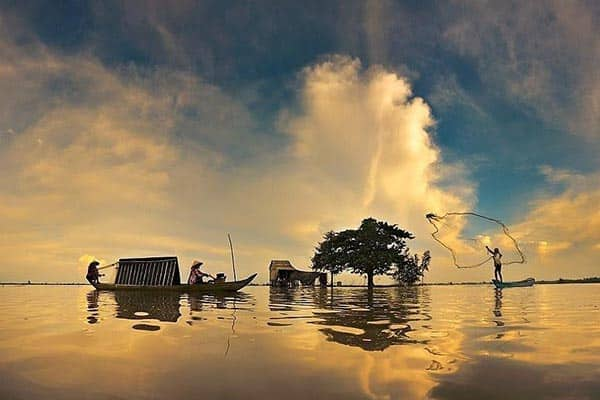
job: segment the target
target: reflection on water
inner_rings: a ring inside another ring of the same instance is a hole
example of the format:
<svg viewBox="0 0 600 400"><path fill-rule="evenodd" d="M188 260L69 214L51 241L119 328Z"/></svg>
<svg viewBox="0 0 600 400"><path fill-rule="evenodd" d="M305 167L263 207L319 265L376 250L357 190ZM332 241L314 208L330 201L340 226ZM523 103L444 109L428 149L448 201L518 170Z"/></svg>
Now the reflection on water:
<svg viewBox="0 0 600 400"><path fill-rule="evenodd" d="M426 344L427 340L412 339L409 335L415 321L427 321L431 319L429 312L429 287L410 287L409 288L363 289L350 289L338 292L321 289L308 291L294 291L273 288L270 292L270 311L293 310L298 307L306 306L325 311L313 311L313 315L320 319L310 322L322 326L319 330L330 340L341 344L359 347L368 351L383 350L392 345L414 343L418 342ZM270 320L282 321L296 317L283 315L284 316L272 316Z"/></svg>
<svg viewBox="0 0 600 400"><path fill-rule="evenodd" d="M116 291L114 292L102 292L102 296L113 296L116 303L116 318L135 319L153 319L165 322L176 322L180 316L180 294L167 291L155 293L144 291Z"/></svg>
<svg viewBox="0 0 600 400"><path fill-rule="evenodd" d="M273 289L262 287L247 287L243 293L222 295L133 292L100 292L82 287L0 287L0 351L3 356L0 360L0 398L96 399L113 398L141 399L180 398L244 398L410 399L519 398L600 398L600 292L597 285L542 286L499 290L487 286L386 288L329 288Z"/></svg>

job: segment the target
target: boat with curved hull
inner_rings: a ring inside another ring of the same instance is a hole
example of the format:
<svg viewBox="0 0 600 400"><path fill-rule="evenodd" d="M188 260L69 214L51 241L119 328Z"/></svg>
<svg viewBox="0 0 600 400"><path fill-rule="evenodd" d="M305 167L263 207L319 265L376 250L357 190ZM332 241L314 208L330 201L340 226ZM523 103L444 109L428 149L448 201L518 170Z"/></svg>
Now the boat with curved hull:
<svg viewBox="0 0 600 400"><path fill-rule="evenodd" d="M118 290L132 290L155 291L172 291L188 293L203 293L226 292L236 292L249 284L255 278L257 274L255 273L243 280L227 282L213 282L191 285L187 284L171 285L138 285L120 284L98 283L92 285L98 290L109 290L113 291Z"/></svg>
<svg viewBox="0 0 600 400"><path fill-rule="evenodd" d="M496 288L500 289L504 288L517 287L526 287L533 286L535 282L535 278L527 278L527 279L520 281L506 282L501 282L497 280L493 279L492 282L495 286Z"/></svg>

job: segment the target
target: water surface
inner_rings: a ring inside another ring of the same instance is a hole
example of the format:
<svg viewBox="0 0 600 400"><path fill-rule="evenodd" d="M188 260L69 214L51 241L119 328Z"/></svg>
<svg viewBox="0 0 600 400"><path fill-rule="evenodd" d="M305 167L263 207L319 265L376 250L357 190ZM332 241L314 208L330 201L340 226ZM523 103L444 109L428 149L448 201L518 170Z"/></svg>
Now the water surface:
<svg viewBox="0 0 600 400"><path fill-rule="evenodd" d="M124 292L98 292L82 286L0 286L0 399L278 399L482 399L600 399L600 285L582 285L541 285L533 287L496 290L489 286L445 286L373 289L352 288L280 290L263 287L247 287L242 294L221 296Z"/></svg>

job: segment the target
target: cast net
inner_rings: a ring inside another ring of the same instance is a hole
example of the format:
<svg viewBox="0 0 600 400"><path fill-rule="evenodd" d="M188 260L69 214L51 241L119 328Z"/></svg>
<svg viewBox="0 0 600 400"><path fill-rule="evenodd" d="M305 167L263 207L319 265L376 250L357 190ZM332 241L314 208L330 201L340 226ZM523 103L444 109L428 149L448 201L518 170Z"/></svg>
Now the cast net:
<svg viewBox="0 0 600 400"><path fill-rule="evenodd" d="M433 239L450 252L454 265L458 268L476 268L484 265L489 262L492 258L486 247L493 249L498 247L503 255L502 265L523 264L527 261L516 239L511 235L507 226L499 220L472 212L450 212L440 216L433 213L426 214L426 219L434 228L432 235Z"/></svg>

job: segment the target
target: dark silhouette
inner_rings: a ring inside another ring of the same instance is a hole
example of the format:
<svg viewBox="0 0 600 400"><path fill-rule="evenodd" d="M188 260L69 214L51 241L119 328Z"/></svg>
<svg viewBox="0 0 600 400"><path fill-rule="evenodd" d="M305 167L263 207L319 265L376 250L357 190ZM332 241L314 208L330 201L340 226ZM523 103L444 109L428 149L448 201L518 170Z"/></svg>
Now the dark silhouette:
<svg viewBox="0 0 600 400"><path fill-rule="evenodd" d="M145 320L152 319L165 322L176 322L181 315L180 310L180 302L181 294L167 291L157 293L144 291L134 291L124 290L122 291L115 291L113 294L116 305L116 318L121 318L133 320Z"/></svg>
<svg viewBox="0 0 600 400"><path fill-rule="evenodd" d="M284 290L277 288L270 288L270 311L282 313L280 317L272 317L268 324L272 326L283 326L292 324L299 316L289 315L290 311L305 310L306 304L314 304L319 308L311 312L318 320L308 322L320 327L319 331L330 341L348 346L357 347L367 351L382 351L391 346L420 343L427 344L429 340L419 338L415 321L430 320L429 309L429 287L408 287L403 289L373 288L349 288L342 291L328 290Z"/></svg>
<svg viewBox="0 0 600 400"><path fill-rule="evenodd" d="M397 265L392 274L393 276L398 282L411 285L417 282L424 277L424 273L428 270L431 259L430 251L428 250L423 253L421 260L417 254L407 257L405 263Z"/></svg>
<svg viewBox="0 0 600 400"><path fill-rule="evenodd" d="M94 324L98 322L99 317L98 310L98 305L99 293L97 290L93 290L86 294L87 300L87 304L88 304L87 308L88 312L87 320L89 324Z"/></svg>
<svg viewBox="0 0 600 400"><path fill-rule="evenodd" d="M312 266L313 270L326 271L331 274L331 285L333 288L334 282L334 275L343 272L348 266L347 254L344 252L346 243L350 240L351 233L348 229L347 231L337 232L330 231L324 235L324 239L318 246L312 259Z"/></svg>
<svg viewBox="0 0 600 400"><path fill-rule="evenodd" d="M99 262L97 261L92 261L89 265L87 270L86 279L92 284L98 283L99 281L99 277L104 275L99 273L98 268Z"/></svg>
<svg viewBox="0 0 600 400"><path fill-rule="evenodd" d="M428 267L430 259L429 251L425 253L420 263L418 257L409 255L409 250L406 244L406 239L413 239L414 235L392 224L371 218L363 219L359 229L351 229L339 232L329 232L324 235L323 241L318 244L312 259L312 269L320 271L327 271L333 275L345 271L367 275L368 288L374 286L373 279L375 275L391 274L401 283L412 284L418 281Z"/></svg>
<svg viewBox="0 0 600 400"><path fill-rule="evenodd" d="M501 275L502 263L501 261L502 255L497 247L492 251L487 245L486 247L487 251L490 253L494 262L494 273L495 279L499 281L499 282L503 282L502 273Z"/></svg>

